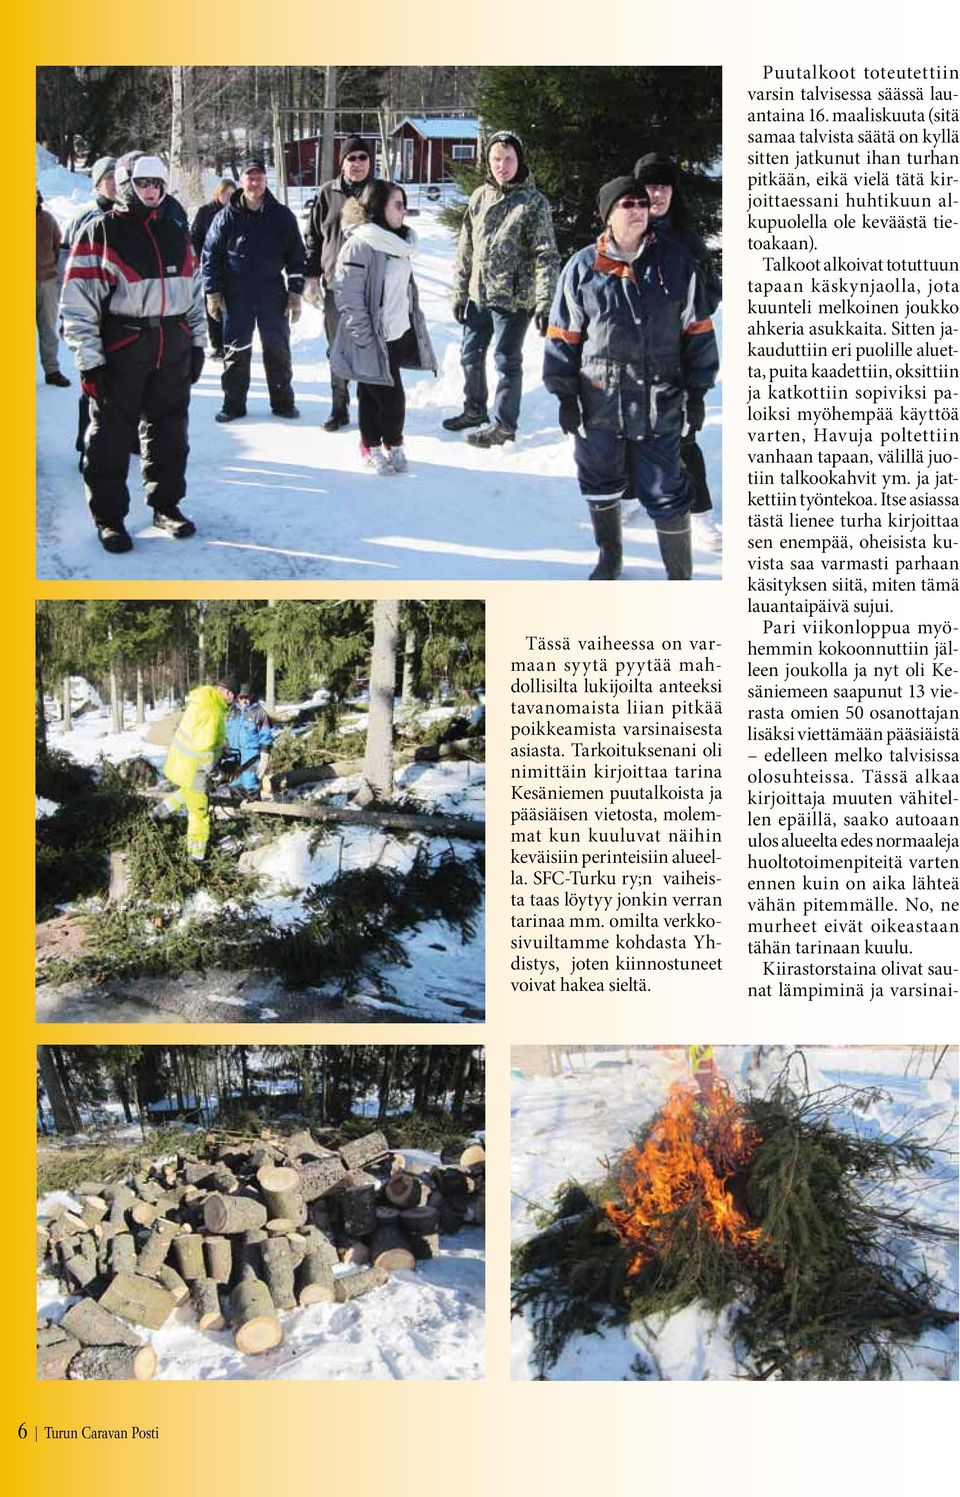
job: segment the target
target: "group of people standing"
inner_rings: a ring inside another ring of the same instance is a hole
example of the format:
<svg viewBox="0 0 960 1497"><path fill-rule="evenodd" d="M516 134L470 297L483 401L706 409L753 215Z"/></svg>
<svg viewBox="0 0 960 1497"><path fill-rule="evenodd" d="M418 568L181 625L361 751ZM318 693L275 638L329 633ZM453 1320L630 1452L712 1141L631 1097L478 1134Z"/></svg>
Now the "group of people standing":
<svg viewBox="0 0 960 1497"><path fill-rule="evenodd" d="M181 205L169 195L166 169L160 158L135 152L94 168L96 200L70 228L60 312L66 340L76 355L88 408L80 414L87 500L105 550L129 551L127 474L131 452L140 452L146 497L159 527L180 540L196 529L178 507L186 492L187 422L190 388L203 370L206 346L222 365L220 423L245 417L254 329L259 332L271 409L278 418L296 419L289 332L305 298L323 311L331 371L332 407L323 429L335 433L350 424L350 382L356 382L361 462L379 475L405 471L403 370L438 368L412 270L418 239L406 221L407 199L402 185L375 178L366 142L351 136L342 147L340 173L316 193L304 241L293 213L269 193L264 160L254 155L242 162L239 186L224 178L188 227ZM442 423L480 450L503 446L517 436L522 396L522 348L532 320L544 342L543 382L558 399L558 424L573 437L579 486L589 506L600 555L592 579L618 577L622 566L620 500L637 498L654 521L667 576L679 580L692 576L690 522L693 486L682 456L704 422L704 395L714 382L719 362L711 318L721 291L708 250L685 221L676 168L669 159L652 153L598 191L601 237L560 266L549 203L533 181L519 136L503 130L487 139L487 178L470 197L458 242L453 285L453 313L462 327L463 410ZM498 378L491 403L485 368L491 344Z"/></svg>

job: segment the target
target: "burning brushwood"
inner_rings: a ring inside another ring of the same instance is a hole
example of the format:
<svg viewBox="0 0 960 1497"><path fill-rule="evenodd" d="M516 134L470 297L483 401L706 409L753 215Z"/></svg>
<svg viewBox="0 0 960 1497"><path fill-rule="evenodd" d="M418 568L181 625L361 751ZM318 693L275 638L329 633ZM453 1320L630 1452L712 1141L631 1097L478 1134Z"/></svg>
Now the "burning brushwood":
<svg viewBox="0 0 960 1497"><path fill-rule="evenodd" d="M554 1220L514 1252L513 1312L530 1316L539 1373L545 1377L571 1336L620 1321L662 1317L698 1301L714 1311L737 1304L733 1336L747 1376L801 1379L891 1376L893 1348L913 1343L924 1329L952 1325L958 1315L942 1303L943 1288L925 1272L902 1267L904 1239L926 1237L929 1225L901 1212L893 1227L874 1194L877 1182L932 1169L934 1153L910 1132L886 1140L858 1135L839 1125L839 1113L851 1104L849 1088L799 1096L781 1080L764 1096L737 1097L716 1077L709 1088L676 1089L593 1191L569 1185L558 1194Z"/></svg>

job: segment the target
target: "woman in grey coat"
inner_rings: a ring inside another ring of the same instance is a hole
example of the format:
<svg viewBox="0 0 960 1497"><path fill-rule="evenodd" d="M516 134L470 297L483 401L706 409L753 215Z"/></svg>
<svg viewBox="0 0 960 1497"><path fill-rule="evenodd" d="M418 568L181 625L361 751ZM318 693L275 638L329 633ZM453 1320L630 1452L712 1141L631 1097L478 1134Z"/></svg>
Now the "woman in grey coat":
<svg viewBox="0 0 960 1497"><path fill-rule="evenodd" d="M419 303L411 262L417 243L416 235L404 223L406 196L402 186L378 179L368 186L357 202L345 205L342 222L347 235L337 261L333 289L339 320L330 356L331 372L342 379L357 381L361 456L366 466L380 475L405 472L407 466L403 443L405 398L401 375L402 368L437 370L436 360Z"/></svg>

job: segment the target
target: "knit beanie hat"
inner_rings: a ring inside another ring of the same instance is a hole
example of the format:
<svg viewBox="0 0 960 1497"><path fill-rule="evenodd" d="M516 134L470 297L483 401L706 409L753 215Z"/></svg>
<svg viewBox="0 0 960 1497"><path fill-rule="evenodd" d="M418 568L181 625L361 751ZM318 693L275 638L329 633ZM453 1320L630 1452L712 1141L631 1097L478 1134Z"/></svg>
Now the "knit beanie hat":
<svg viewBox="0 0 960 1497"><path fill-rule="evenodd" d="M244 158L240 164L240 175L251 170L266 174L266 166L262 155L257 153L251 153Z"/></svg>
<svg viewBox="0 0 960 1497"><path fill-rule="evenodd" d="M103 156L94 162L91 172L91 180L95 190L98 186L100 181L107 173L115 170L117 162L113 156Z"/></svg>
<svg viewBox="0 0 960 1497"><path fill-rule="evenodd" d="M657 152L649 152L638 159L634 166L634 176L641 185L653 184L676 187L678 175L676 165L669 157Z"/></svg>
<svg viewBox="0 0 960 1497"><path fill-rule="evenodd" d="M646 191L632 175L622 175L601 186L597 198L598 210L602 223L606 224L612 210L620 198L626 196L635 196L642 201L647 201Z"/></svg>
<svg viewBox="0 0 960 1497"><path fill-rule="evenodd" d="M369 144L357 135L351 135L345 140L341 149L340 159L343 163L346 157L352 154L365 154L369 159L371 152Z"/></svg>
<svg viewBox="0 0 960 1497"><path fill-rule="evenodd" d="M230 674L223 677L217 682L217 686L225 688L235 697L239 694L240 684L239 677L235 674Z"/></svg>
<svg viewBox="0 0 960 1497"><path fill-rule="evenodd" d="M486 146L486 158L489 165L489 153L495 143L511 147L515 150L518 160L518 168L513 181L521 181L526 177L527 173L523 143L520 137L514 132L507 130L502 130L495 133L488 138Z"/></svg>

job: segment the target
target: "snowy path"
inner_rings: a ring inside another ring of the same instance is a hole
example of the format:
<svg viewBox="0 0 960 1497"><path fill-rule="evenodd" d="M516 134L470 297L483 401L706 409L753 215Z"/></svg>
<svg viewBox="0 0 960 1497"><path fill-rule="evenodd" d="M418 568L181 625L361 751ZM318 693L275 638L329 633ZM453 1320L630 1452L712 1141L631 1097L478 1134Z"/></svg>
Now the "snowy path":
<svg viewBox="0 0 960 1497"><path fill-rule="evenodd" d="M662 1104L673 1082L689 1079L684 1052L629 1050L572 1054L575 1068L555 1078L523 1074L523 1049L515 1051L511 1107L512 1239L523 1240L536 1230L530 1211L550 1205L555 1190L566 1180L595 1181L605 1174L604 1160L618 1157L637 1128ZM549 1375L552 1380L592 1381L631 1378L633 1361L639 1353L659 1380L726 1379L741 1374L728 1332L735 1313L731 1306L718 1318L696 1304L662 1322L608 1328L599 1335L572 1337ZM947 1127L946 1148L955 1147L958 1082L956 1049L945 1059L933 1080L923 1068L920 1075L903 1075L910 1048L896 1049L814 1049L805 1051L811 1089L839 1084L882 1087L890 1096L849 1122L863 1132L901 1130L910 1124L935 1143ZM957 1208L956 1163L942 1163L922 1179L920 1196L913 1200L914 1182L905 1179L890 1188L889 1201L920 1210L925 1219L955 1225ZM950 1380L958 1378L957 1327L948 1332L926 1331L921 1345L897 1359L898 1375L906 1380ZM753 1071L750 1047L722 1046L715 1051L718 1068L736 1090L748 1083L760 1091L775 1078L788 1052L773 1053ZM944 1283L955 1309L958 1286L957 1243L941 1240L922 1244L923 1263ZM531 1333L525 1319L512 1321L512 1377L523 1380L533 1378Z"/></svg>
<svg viewBox="0 0 960 1497"><path fill-rule="evenodd" d="M219 367L209 362L192 396L187 510L198 522L198 536L180 543L153 530L140 498L136 461L132 463L130 531L136 542L133 554L117 558L102 552L86 510L74 447L78 385L73 357L61 347L61 366L74 382L71 391L47 387L37 363L37 571L40 578L331 580L471 579L584 579L596 557L587 511L575 484L572 442L556 424L557 402L539 385L543 341L531 330L525 345L521 438L514 447L483 453L471 448L461 436L442 432L441 420L461 409L460 333L449 308L454 243L431 207L410 220L422 243L414 268L440 367L439 377L407 372L409 475L384 479L359 470L357 426L329 435L320 428L329 410L329 382L321 313L308 305L293 332L294 383L302 420L292 423L271 417L259 355L255 353L248 419L223 428L213 421L220 404ZM637 507L626 523L625 578L660 580L662 569L651 524ZM711 395L702 438L717 520L722 516L720 387ZM63 222L86 196L84 178L78 178L74 196L65 190L70 176L58 167L45 191L46 205ZM718 578L722 569L718 556L696 552L695 577Z"/></svg>

